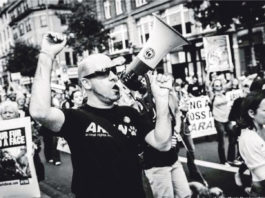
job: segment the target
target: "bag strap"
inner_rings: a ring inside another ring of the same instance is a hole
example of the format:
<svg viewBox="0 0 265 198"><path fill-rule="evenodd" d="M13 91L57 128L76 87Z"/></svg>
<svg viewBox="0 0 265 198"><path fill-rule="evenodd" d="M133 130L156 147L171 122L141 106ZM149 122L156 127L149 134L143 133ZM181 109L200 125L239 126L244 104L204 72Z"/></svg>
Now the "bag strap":
<svg viewBox="0 0 265 198"><path fill-rule="evenodd" d="M76 109L79 111L85 114L91 119L89 120L98 120L101 125L102 123L102 127L111 135L118 145L123 146L127 143L126 142L127 138L120 132L119 133L118 129L113 126L110 121L104 118L87 111L83 109Z"/></svg>

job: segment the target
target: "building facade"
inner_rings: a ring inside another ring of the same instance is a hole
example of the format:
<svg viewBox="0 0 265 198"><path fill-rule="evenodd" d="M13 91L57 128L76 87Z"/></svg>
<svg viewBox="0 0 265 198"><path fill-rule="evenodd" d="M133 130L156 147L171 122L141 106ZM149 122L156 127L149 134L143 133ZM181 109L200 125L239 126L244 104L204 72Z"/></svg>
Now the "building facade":
<svg viewBox="0 0 265 198"><path fill-rule="evenodd" d="M186 76L196 76L202 82L206 79L205 65L206 67L203 43L203 37L209 35L214 35L215 29L208 28L203 29L200 24L194 20L193 11L188 9L184 6L185 0L132 0L128 1L124 0L96 0L98 17L103 23L110 33L109 50L109 54L112 56L124 55L132 53L134 51L138 52L148 39L152 28L153 18L152 14L158 15L167 23L183 35L190 43L191 45L172 50L161 62L156 69L172 73L175 78L180 78L185 79ZM234 74L238 76L242 75L246 71L250 61L249 43L246 40L247 31L243 30L237 31L233 28L227 32L229 38L232 57L234 68ZM257 60L264 65L265 63L263 56L260 56L263 50L264 36L264 27L258 27L253 29L255 37L254 41ZM159 38L157 42L163 42L163 38Z"/></svg>
<svg viewBox="0 0 265 198"><path fill-rule="evenodd" d="M4 6L1 10L0 19L1 26L0 27L0 57L1 63L0 68L4 68L1 70L5 70L5 66L6 62L5 57L10 51L10 47L15 44L16 41L23 41L27 43L40 46L42 39L43 35L49 31L56 32L64 32L67 28L67 17L70 13L68 5L72 0L18 0L10 2ZM57 69L53 75L56 76L60 75L65 72L66 68L69 67L76 66L77 62L77 56L71 48L66 47L56 58L58 64L62 67L57 67ZM60 13L62 17L58 17Z"/></svg>

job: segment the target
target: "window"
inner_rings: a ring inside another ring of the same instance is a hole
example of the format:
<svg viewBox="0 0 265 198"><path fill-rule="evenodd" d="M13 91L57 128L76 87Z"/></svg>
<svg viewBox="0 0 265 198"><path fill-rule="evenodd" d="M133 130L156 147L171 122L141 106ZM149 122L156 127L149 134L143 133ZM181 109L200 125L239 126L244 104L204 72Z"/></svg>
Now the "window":
<svg viewBox="0 0 265 198"><path fill-rule="evenodd" d="M47 19L45 15L41 15L43 16L40 16L40 26L42 27L46 27L47 25Z"/></svg>
<svg viewBox="0 0 265 198"><path fill-rule="evenodd" d="M20 15L22 11L21 12L21 7L19 7L21 6L17 7L17 14Z"/></svg>
<svg viewBox="0 0 265 198"><path fill-rule="evenodd" d="M6 30L7 36L9 39L9 30L8 26Z"/></svg>
<svg viewBox="0 0 265 198"><path fill-rule="evenodd" d="M77 65L77 53L73 52L72 56L73 58L73 65Z"/></svg>
<svg viewBox="0 0 265 198"><path fill-rule="evenodd" d="M15 16L13 12L11 15L11 20L14 20L15 18Z"/></svg>
<svg viewBox="0 0 265 198"><path fill-rule="evenodd" d="M24 35L24 27L23 23L19 25L19 32L20 36Z"/></svg>
<svg viewBox="0 0 265 198"><path fill-rule="evenodd" d="M23 5L25 11L28 10L28 3L26 1Z"/></svg>
<svg viewBox="0 0 265 198"><path fill-rule="evenodd" d="M163 15L163 18L165 18L165 22L166 22L176 30L180 33L184 35L191 34L192 32L192 25L190 17L190 10L189 10L182 6L184 5L178 5L171 8L167 9Z"/></svg>
<svg viewBox="0 0 265 198"><path fill-rule="evenodd" d="M69 52L65 52L65 57L66 65L71 65L70 53Z"/></svg>
<svg viewBox="0 0 265 198"><path fill-rule="evenodd" d="M17 32L14 32L13 35L14 40L16 40L18 37Z"/></svg>
<svg viewBox="0 0 265 198"><path fill-rule="evenodd" d="M187 22L186 24L185 22L186 32L187 34L191 33L191 22Z"/></svg>
<svg viewBox="0 0 265 198"><path fill-rule="evenodd" d="M67 23L67 15L61 15L60 19L61 25L66 25Z"/></svg>
<svg viewBox="0 0 265 198"><path fill-rule="evenodd" d="M147 41L149 37L149 33L151 32L153 23L153 19L152 16L148 16L141 18L137 23L137 29L139 37L140 43L141 45L147 42Z"/></svg>
<svg viewBox="0 0 265 198"><path fill-rule="evenodd" d="M181 24L177 24L179 25L172 26L173 28L181 34L184 32L182 32L182 28Z"/></svg>
<svg viewBox="0 0 265 198"><path fill-rule="evenodd" d="M4 42L7 38L6 37L6 32L4 30L3 33L4 37L3 35L4 39L3 40Z"/></svg>
<svg viewBox="0 0 265 198"><path fill-rule="evenodd" d="M121 0L115 0L116 12L117 16L118 15L122 13L122 9Z"/></svg>
<svg viewBox="0 0 265 198"><path fill-rule="evenodd" d="M139 7L146 4L148 2L145 0L135 0L136 6L137 7Z"/></svg>
<svg viewBox="0 0 265 198"><path fill-rule="evenodd" d="M104 2L104 6L105 18L107 19L111 18L110 9L110 3L108 0Z"/></svg>
<svg viewBox="0 0 265 198"><path fill-rule="evenodd" d="M27 32L31 31L31 27L30 20L29 19L25 21L25 25L26 29Z"/></svg>
<svg viewBox="0 0 265 198"><path fill-rule="evenodd" d="M45 5L46 2L44 2L48 0L38 0L38 5Z"/></svg>
<svg viewBox="0 0 265 198"><path fill-rule="evenodd" d="M128 35L127 25L123 24L123 25L118 26L111 30L110 32L110 36L111 38L109 42L110 48L110 53L118 52L124 50L128 49L129 48L129 44Z"/></svg>

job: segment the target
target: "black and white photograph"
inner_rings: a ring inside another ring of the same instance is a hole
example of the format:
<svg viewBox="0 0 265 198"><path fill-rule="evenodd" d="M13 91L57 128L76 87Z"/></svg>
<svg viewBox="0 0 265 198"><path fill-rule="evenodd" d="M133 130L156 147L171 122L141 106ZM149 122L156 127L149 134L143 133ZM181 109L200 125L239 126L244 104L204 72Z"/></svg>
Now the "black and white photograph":
<svg viewBox="0 0 265 198"><path fill-rule="evenodd" d="M0 0L0 198L214 198L237 197L265 197L265 0Z"/></svg>

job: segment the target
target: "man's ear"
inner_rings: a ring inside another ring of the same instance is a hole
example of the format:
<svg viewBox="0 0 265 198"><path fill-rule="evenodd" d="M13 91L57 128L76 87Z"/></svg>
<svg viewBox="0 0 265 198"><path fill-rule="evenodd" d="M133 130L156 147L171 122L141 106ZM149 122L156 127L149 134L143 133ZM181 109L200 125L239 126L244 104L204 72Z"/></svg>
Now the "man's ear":
<svg viewBox="0 0 265 198"><path fill-rule="evenodd" d="M253 113L255 112L251 109L248 110L248 115L252 118L254 118L255 113Z"/></svg>
<svg viewBox="0 0 265 198"><path fill-rule="evenodd" d="M83 78L82 77L81 82L82 88L83 86L86 90L90 90L92 87L91 81L89 79Z"/></svg>

